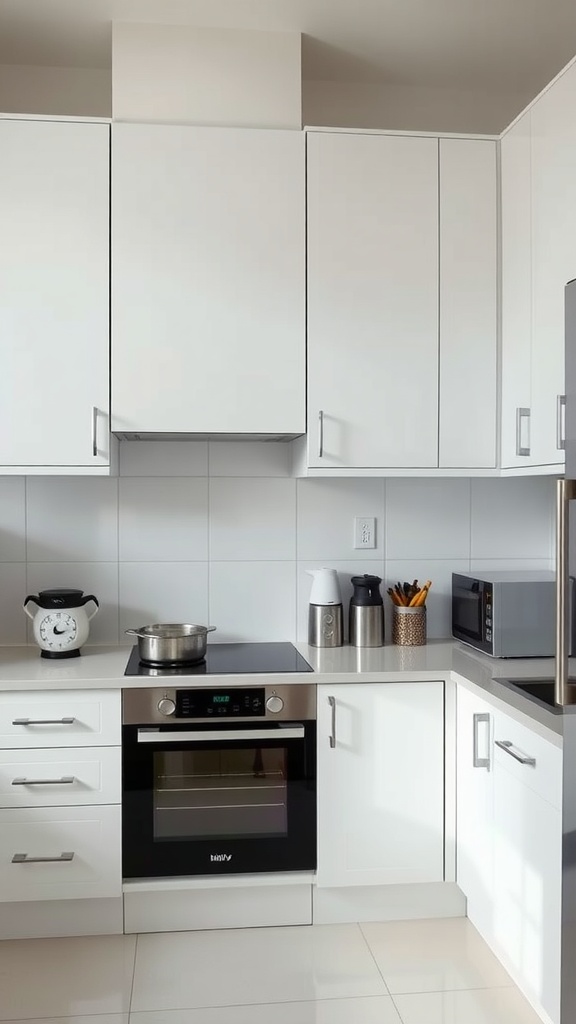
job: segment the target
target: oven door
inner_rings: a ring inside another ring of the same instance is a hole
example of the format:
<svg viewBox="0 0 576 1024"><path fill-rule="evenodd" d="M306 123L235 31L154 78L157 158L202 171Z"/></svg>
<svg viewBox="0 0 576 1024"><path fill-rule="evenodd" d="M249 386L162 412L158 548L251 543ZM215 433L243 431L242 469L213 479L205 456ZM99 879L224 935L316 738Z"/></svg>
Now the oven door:
<svg viewBox="0 0 576 1024"><path fill-rule="evenodd" d="M123 728L123 873L125 878L200 875L316 869L316 723L220 723L215 724L173 725L156 728L130 725Z"/></svg>

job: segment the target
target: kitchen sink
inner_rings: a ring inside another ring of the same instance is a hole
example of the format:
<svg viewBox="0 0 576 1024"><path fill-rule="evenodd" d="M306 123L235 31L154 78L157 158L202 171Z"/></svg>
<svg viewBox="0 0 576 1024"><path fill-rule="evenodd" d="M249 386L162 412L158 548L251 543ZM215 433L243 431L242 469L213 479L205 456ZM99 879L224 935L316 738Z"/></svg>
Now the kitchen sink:
<svg viewBox="0 0 576 1024"><path fill-rule="evenodd" d="M501 678L496 680L509 688L522 694L533 701L544 705L560 712L560 707L555 702L555 681L549 678L535 679L512 679ZM576 704L576 680L569 680L569 704Z"/></svg>

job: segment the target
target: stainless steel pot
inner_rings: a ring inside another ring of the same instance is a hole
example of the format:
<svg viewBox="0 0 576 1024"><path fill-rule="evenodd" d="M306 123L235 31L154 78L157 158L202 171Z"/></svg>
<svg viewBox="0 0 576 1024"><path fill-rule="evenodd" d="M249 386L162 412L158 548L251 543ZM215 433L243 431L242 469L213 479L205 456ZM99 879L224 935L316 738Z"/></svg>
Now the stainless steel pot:
<svg viewBox="0 0 576 1024"><path fill-rule="evenodd" d="M192 664L200 661L205 657L207 642L207 633L216 629L216 627L191 624L167 623L169 624L154 624L125 630L125 633L138 637L139 656L141 661L155 665L172 664Z"/></svg>

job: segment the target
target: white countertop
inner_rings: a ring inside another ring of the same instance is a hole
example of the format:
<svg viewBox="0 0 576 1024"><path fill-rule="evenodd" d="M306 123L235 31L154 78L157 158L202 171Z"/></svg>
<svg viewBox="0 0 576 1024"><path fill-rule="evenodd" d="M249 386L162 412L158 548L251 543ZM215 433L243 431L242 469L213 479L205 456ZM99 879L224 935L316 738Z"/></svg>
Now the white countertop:
<svg viewBox="0 0 576 1024"><path fill-rule="evenodd" d="M390 644L372 649L347 646L331 649L318 649L299 642L294 645L313 668L315 673L266 674L266 683L327 683L333 685L356 682L376 682L427 681L447 678L453 671L462 678L482 687L487 693L558 733L562 733L562 715L541 707L497 682L498 678L549 677L553 674L554 659L492 659L452 640L433 640L421 647L403 647ZM132 646L86 646L77 659L53 661L42 659L36 645L0 648L0 691L75 689L138 688L158 686L160 677L123 676ZM262 684L262 674L201 676L204 685L247 685ZM198 685L199 677L180 675L173 680L175 685L185 685L188 679Z"/></svg>

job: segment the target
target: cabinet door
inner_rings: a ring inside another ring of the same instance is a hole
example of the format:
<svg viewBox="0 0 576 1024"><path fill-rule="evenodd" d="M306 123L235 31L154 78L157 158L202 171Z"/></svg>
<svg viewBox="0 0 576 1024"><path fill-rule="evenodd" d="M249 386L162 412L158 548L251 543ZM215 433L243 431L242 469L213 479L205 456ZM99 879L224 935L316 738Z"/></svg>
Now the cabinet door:
<svg viewBox="0 0 576 1024"><path fill-rule="evenodd" d="M305 431L305 168L303 133L160 125L117 124L113 126L113 246L112 427L115 432L169 432L301 434Z"/></svg>
<svg viewBox="0 0 576 1024"><path fill-rule="evenodd" d="M0 120L0 333L3 365L0 375L0 467L99 466L109 464L109 126L101 124L66 123Z"/></svg>
<svg viewBox="0 0 576 1024"><path fill-rule="evenodd" d="M457 882L467 899L467 915L481 934L489 941L492 933L493 854L492 820L493 816L493 775L492 752L493 716L490 706L459 684L457 691Z"/></svg>
<svg viewBox="0 0 576 1024"><path fill-rule="evenodd" d="M564 291L566 283L576 277L576 204L574 194L576 175L576 121L573 114L576 104L576 66L572 66L539 100L532 109L533 315L533 376L532 385L533 457L536 464L556 464L564 462L564 455L559 445L562 431L561 416L557 416L560 397L564 392Z"/></svg>
<svg viewBox="0 0 576 1024"><path fill-rule="evenodd" d="M497 248L497 180L496 143L487 140L441 139L440 144L440 395L439 422L439 465L443 468L494 468L496 463L497 382L497 303L498 281Z"/></svg>
<svg viewBox="0 0 576 1024"><path fill-rule="evenodd" d="M530 423L532 399L531 377L532 353L532 226L531 169L531 113L529 110L503 138L501 144L502 316L501 415L501 468L513 468L532 464Z"/></svg>
<svg viewBox="0 0 576 1024"><path fill-rule="evenodd" d="M444 686L443 682L407 683L318 686L318 885L328 887L442 881L444 876Z"/></svg>
<svg viewBox="0 0 576 1024"><path fill-rule="evenodd" d="M496 757L494 771L494 858L497 869L494 874L493 949L510 969L525 995L532 1001L546 1010L554 1024L560 1024L561 867L562 839L561 811L516 778L504 766L500 759Z"/></svg>
<svg viewBox="0 0 576 1024"><path fill-rule="evenodd" d="M349 134L308 133L308 394L309 462L310 467L437 467L438 377L438 141L433 139Z"/></svg>

